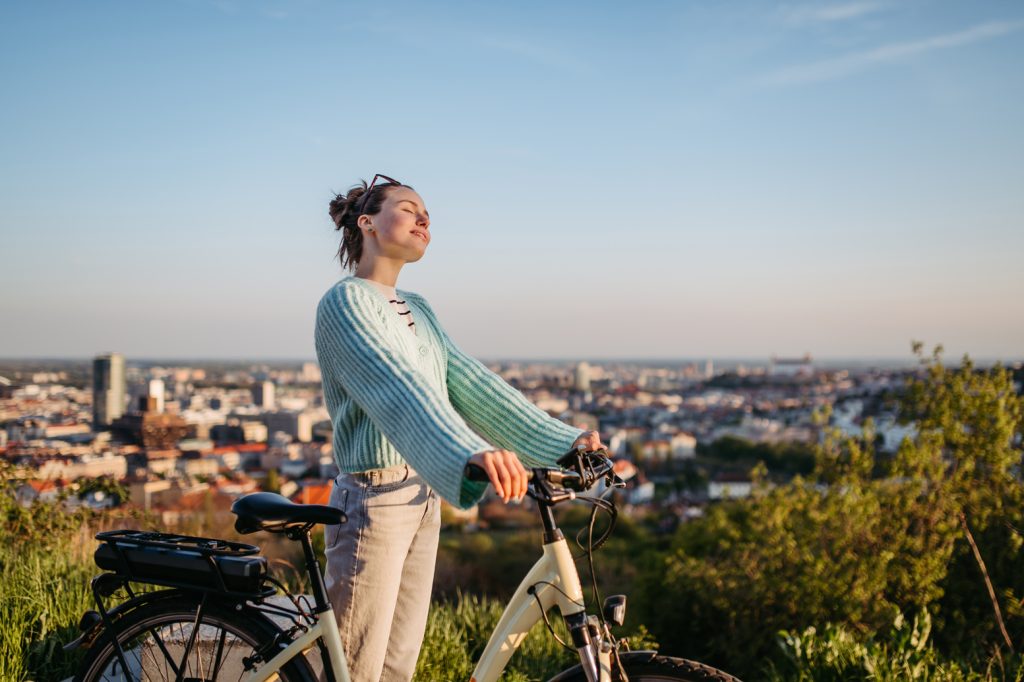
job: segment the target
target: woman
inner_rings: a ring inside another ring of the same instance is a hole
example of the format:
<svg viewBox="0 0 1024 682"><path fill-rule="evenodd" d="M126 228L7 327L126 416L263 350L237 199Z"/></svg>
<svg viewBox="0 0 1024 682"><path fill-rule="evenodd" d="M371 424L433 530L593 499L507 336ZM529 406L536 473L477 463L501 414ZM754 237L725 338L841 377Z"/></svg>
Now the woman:
<svg viewBox="0 0 1024 682"><path fill-rule="evenodd" d="M597 432L579 430L550 417L476 360L463 353L446 334L424 297L395 287L402 267L422 259L431 240L429 212L413 188L378 174L368 187L365 182L330 202L330 214L342 236L338 255L343 267L355 270L328 290L318 305L315 335L326 403L333 423L333 453L341 472L332 491L331 503L347 512L348 523L326 530L327 583L354 682L412 679L428 613L440 525L439 495L459 508L469 508L478 501L487 485L464 479L467 461L483 467L497 493L506 502L523 498L528 485L524 465L546 466L577 444L592 449L602 447Z"/></svg>

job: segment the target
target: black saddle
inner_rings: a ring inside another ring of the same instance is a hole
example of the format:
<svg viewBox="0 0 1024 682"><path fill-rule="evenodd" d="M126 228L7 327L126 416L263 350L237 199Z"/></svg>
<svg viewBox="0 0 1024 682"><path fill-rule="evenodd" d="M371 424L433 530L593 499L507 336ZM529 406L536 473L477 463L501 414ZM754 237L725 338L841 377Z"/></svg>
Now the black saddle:
<svg viewBox="0 0 1024 682"><path fill-rule="evenodd" d="M238 516L234 526L239 533L246 534L261 530L279 532L294 528L316 524L335 525L348 521L345 513L339 509L324 505L309 505L297 504L278 494L265 492L247 494L232 503L231 511Z"/></svg>

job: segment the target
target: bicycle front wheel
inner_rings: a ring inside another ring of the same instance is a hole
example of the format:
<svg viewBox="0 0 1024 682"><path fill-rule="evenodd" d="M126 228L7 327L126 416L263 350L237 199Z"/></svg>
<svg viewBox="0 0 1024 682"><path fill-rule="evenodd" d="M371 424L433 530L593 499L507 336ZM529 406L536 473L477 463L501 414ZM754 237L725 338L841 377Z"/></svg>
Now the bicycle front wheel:
<svg viewBox="0 0 1024 682"><path fill-rule="evenodd" d="M722 671L695 661L660 655L652 651L622 652L621 657L629 682L740 682L739 679ZM576 666L552 678L549 682L586 682L587 678L580 666ZM614 682L621 682L622 678L616 669L612 676Z"/></svg>
<svg viewBox="0 0 1024 682"><path fill-rule="evenodd" d="M221 604L207 602L194 639L198 601L185 599L183 603L159 602L143 606L127 615L115 625L115 632L105 631L91 647L75 678L75 682L142 682L184 679L197 682L211 682L215 680L240 680L249 675L255 654L262 648L266 655L278 631L263 615L248 608L238 611ZM316 679L304 657L300 656L282 668L278 675L283 682L312 682ZM115 638L124 653L124 662L118 655Z"/></svg>

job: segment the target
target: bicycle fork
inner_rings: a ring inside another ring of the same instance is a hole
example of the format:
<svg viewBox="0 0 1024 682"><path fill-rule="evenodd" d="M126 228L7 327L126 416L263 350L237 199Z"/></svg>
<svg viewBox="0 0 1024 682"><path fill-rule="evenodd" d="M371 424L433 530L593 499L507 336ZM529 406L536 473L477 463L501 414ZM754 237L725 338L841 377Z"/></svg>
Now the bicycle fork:
<svg viewBox="0 0 1024 682"><path fill-rule="evenodd" d="M611 682L611 670L612 644L606 634L602 632L595 616L588 616L584 611L564 617L568 627L573 644L579 655L583 670L589 682Z"/></svg>
<svg viewBox="0 0 1024 682"><path fill-rule="evenodd" d="M567 543L558 530L546 537L542 555L521 583L506 608L475 668L470 682L497 682L511 656L526 637L533 625L542 620L548 623L547 612L557 606L569 629L573 647L577 650L584 671L589 682L611 682L612 645L607 633L603 633L596 617L587 615L580 580Z"/></svg>

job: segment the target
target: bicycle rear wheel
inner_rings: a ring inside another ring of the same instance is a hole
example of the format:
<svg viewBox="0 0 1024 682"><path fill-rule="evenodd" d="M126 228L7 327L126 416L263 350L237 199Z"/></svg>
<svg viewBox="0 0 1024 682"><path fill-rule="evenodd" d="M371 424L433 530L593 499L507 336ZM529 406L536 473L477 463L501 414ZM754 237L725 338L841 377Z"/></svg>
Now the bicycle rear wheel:
<svg viewBox="0 0 1024 682"><path fill-rule="evenodd" d="M278 631L262 614L248 607L238 611L218 603L206 603L198 632L186 658L185 653L195 627L198 599L170 603L163 601L145 605L123 617L115 626L115 632L105 631L90 649L75 678L75 682L142 682L183 679L195 682L209 682L215 680L241 680L251 672L245 668L257 651L271 643ZM299 656L279 671L280 680L287 682L312 682L316 679L304 657ZM117 654L115 636L125 654L126 670Z"/></svg>
<svg viewBox="0 0 1024 682"><path fill-rule="evenodd" d="M621 659L630 682L740 682L739 679L722 671L695 661L660 655L652 651L637 651L621 653ZM587 678L580 666L574 666L553 678L548 682L586 682ZM612 676L613 682L620 682L621 677L616 670Z"/></svg>

